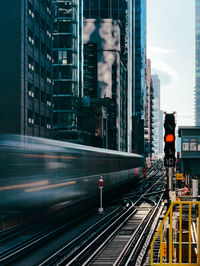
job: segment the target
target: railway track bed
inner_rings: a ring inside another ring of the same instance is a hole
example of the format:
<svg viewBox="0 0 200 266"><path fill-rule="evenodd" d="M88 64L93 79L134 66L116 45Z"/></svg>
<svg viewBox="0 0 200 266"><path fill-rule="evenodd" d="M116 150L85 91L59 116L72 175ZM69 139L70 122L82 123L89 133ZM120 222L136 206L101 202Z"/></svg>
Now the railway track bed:
<svg viewBox="0 0 200 266"><path fill-rule="evenodd" d="M163 192L163 175L156 170L157 180L155 183L154 174L147 183L148 185L142 186L141 190L136 193L127 194L124 200L124 204L119 204L105 209L105 213L101 215L96 214L88 220L80 219L80 222L71 220L69 224L54 224L54 227L49 225L39 230L34 229L29 231L26 227L24 232L18 232L17 236L12 239L12 235L6 236L13 240L6 243L6 239L0 239L0 261L1 265L39 265L41 266L48 265L104 265L108 263L111 265L119 265L129 254L133 248L138 250L139 244L137 240L147 231L146 225L152 218L158 208L158 201L162 198ZM152 191L157 191L157 195L151 195Z"/></svg>
<svg viewBox="0 0 200 266"><path fill-rule="evenodd" d="M147 232L149 232L154 219L160 209L160 205L163 195L163 182L159 183L165 176L161 176L151 187L147 189L145 193L140 196L139 199L131 200L127 198L126 201L127 206L121 214L116 214L114 220L107 221L107 224L101 225L99 230L94 229L92 235L84 234L82 237L82 242L77 241L77 243L74 242L70 243L54 254L47 260L40 264L40 266L53 265L123 265L127 261L136 261L142 247L142 245L145 241ZM157 196L148 198L145 195L151 194L151 190L155 190L156 186ZM73 250L68 249L74 244ZM159 187L161 192L160 193L158 187Z"/></svg>

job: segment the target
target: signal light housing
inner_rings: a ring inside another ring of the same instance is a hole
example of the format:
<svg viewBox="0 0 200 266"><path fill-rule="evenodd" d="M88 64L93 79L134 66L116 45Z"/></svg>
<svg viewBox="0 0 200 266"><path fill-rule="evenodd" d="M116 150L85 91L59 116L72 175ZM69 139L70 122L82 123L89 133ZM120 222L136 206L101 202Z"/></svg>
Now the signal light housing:
<svg viewBox="0 0 200 266"><path fill-rule="evenodd" d="M164 163L165 167L175 167L176 158L175 157L175 126L176 126L175 122L175 118L174 113L170 114L165 114L165 120L164 124L165 132L164 140L165 142L164 153L165 151Z"/></svg>

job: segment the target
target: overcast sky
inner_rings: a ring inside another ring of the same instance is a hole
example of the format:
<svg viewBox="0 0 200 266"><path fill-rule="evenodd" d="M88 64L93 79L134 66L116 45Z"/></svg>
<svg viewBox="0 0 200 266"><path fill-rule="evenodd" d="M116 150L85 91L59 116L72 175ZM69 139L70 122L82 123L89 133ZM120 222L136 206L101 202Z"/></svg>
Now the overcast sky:
<svg viewBox="0 0 200 266"><path fill-rule="evenodd" d="M178 125L194 125L194 99L195 73L195 0L147 0L147 56L151 59L152 67L152 74L158 74L161 81L161 109L168 112L177 111L177 121Z"/></svg>

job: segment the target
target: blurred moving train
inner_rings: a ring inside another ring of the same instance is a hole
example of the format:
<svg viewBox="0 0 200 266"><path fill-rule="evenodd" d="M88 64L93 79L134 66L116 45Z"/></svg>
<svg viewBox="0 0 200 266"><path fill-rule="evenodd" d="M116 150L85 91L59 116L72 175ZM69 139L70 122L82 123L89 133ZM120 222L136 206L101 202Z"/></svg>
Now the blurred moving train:
<svg viewBox="0 0 200 266"><path fill-rule="evenodd" d="M104 193L112 190L130 181L134 181L142 176L143 157L135 154L120 152L64 142L27 136L13 135L0 135L0 210L21 210L37 208L44 208L52 206L56 204L71 204L93 197L99 193L98 182L100 176L102 176L104 181Z"/></svg>

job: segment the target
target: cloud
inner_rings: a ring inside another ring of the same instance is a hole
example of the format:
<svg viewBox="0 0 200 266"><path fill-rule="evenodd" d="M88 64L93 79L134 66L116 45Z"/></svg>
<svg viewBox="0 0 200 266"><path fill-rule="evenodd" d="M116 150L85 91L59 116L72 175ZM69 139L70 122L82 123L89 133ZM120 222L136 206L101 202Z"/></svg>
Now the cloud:
<svg viewBox="0 0 200 266"><path fill-rule="evenodd" d="M148 54L161 54L165 55L171 53L172 53L175 51L167 49L159 47L153 46L148 46L147 48Z"/></svg>
<svg viewBox="0 0 200 266"><path fill-rule="evenodd" d="M157 63L152 63L152 74L158 74L162 85L167 85L171 84L171 82L178 79L178 76L175 70L164 62L155 62Z"/></svg>

